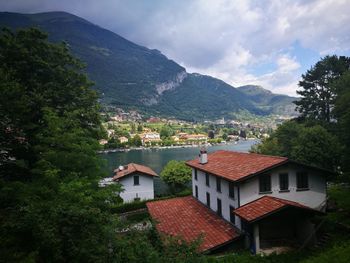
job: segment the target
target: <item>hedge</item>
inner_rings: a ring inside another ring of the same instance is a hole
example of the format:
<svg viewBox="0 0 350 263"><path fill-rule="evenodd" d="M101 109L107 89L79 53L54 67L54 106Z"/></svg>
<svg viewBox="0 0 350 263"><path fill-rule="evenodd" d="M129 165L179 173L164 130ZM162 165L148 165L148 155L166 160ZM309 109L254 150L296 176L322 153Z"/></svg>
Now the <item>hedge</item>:
<svg viewBox="0 0 350 263"><path fill-rule="evenodd" d="M163 200L179 197L187 196L192 194L192 190L191 189L187 189L185 190L180 192L174 195L167 196L155 198L155 199L148 200L136 201L128 203L124 203L119 205L117 205L111 208L111 211L114 213L123 213L139 209L146 208L146 203L149 202Z"/></svg>

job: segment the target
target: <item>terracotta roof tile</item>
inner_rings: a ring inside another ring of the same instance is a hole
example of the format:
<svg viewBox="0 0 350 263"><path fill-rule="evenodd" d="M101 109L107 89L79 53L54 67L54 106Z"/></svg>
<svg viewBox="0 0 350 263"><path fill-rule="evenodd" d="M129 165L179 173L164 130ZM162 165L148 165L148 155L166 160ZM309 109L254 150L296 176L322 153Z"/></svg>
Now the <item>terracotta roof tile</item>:
<svg viewBox="0 0 350 263"><path fill-rule="evenodd" d="M158 201L148 202L147 205L149 212L153 219L157 222L156 229L160 232L169 235L182 237L187 242L193 241L203 233L203 241L200 246L200 251L204 251L209 250L239 237L239 232L230 224L191 196L186 197L182 197Z"/></svg>
<svg viewBox="0 0 350 263"><path fill-rule="evenodd" d="M198 158L194 160L188 161L187 160L186 164L192 167L227 179L232 181L236 181L244 178L250 175L258 173L275 166L285 163L289 159L284 157L270 156L251 153L245 153L221 150L208 154L208 162L205 164L200 164Z"/></svg>
<svg viewBox="0 0 350 263"><path fill-rule="evenodd" d="M118 180L118 179L133 173L137 172L152 176L158 176L152 169L146 166L141 165L134 163L129 163L126 167L125 165L123 170L118 169L114 170L115 174L115 175L113 178L113 180Z"/></svg>
<svg viewBox="0 0 350 263"><path fill-rule="evenodd" d="M293 207L297 208L306 209L315 212L320 212L309 207L296 202L270 196L264 196L260 198L244 205L235 210L234 209L234 213L245 220L249 222L255 221L261 218L278 211L281 209L288 207Z"/></svg>

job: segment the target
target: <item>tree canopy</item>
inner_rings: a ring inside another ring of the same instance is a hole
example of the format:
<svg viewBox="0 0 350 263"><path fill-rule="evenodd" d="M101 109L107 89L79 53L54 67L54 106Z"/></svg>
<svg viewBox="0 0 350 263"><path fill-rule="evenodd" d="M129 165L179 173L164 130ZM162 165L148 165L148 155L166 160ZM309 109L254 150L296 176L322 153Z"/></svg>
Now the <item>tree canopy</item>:
<svg viewBox="0 0 350 263"><path fill-rule="evenodd" d="M333 110L337 93L332 84L336 80L345 72L349 70L350 66L350 58L343 56L339 56L334 55L332 56L327 56L323 58L318 62L312 68L302 75L302 79L299 83L299 85L302 89L296 92L301 95L301 99L295 102L300 113L305 117L309 117L313 119L317 119L322 121L329 122L333 116L332 111Z"/></svg>
<svg viewBox="0 0 350 263"><path fill-rule="evenodd" d="M120 190L118 185L99 189L97 181L104 176L103 164L95 152L99 149L98 141L101 131L97 95L91 88L91 83L83 72L83 65L70 54L66 44L52 44L47 41L47 35L36 29L21 30L15 33L5 29L0 33L0 148L0 214L1 258L8 262L15 261L40 261L44 262L83 261L106 262L111 256L110 248L115 245L109 235L117 222L109 212L110 207L117 199L115 193Z"/></svg>
<svg viewBox="0 0 350 263"><path fill-rule="evenodd" d="M178 161L172 160L167 163L167 164L163 169L160 175L161 179L164 181L174 189L183 188L191 179L191 169L182 161Z"/></svg>

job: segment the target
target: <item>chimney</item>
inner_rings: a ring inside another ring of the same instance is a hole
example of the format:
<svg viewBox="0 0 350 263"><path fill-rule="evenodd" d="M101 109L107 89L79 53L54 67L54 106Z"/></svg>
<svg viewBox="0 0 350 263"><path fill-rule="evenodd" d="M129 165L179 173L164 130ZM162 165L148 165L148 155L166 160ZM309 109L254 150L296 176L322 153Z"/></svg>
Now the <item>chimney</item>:
<svg viewBox="0 0 350 263"><path fill-rule="evenodd" d="M119 171L125 170L124 169L124 168L121 164L119 167Z"/></svg>
<svg viewBox="0 0 350 263"><path fill-rule="evenodd" d="M199 163L202 164L206 164L208 161L207 150L205 148L201 148L199 156Z"/></svg>

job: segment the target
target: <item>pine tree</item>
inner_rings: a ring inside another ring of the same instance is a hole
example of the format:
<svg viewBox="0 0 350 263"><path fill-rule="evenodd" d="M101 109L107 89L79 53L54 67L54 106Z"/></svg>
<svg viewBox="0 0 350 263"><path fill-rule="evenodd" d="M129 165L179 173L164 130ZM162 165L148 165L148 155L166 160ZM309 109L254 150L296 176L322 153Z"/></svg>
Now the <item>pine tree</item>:
<svg viewBox="0 0 350 263"><path fill-rule="evenodd" d="M302 75L302 79L299 83L299 86L303 89L296 92L301 95L301 99L295 102L297 106L297 110L301 113L303 117L315 119L329 123L333 117L333 113L332 111L334 107L336 96L336 92L331 84L342 75L346 71L350 68L350 58L341 56L332 55L334 56L327 56L323 58L314 66L304 74Z"/></svg>

